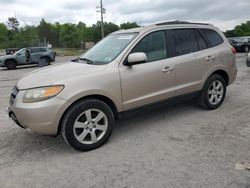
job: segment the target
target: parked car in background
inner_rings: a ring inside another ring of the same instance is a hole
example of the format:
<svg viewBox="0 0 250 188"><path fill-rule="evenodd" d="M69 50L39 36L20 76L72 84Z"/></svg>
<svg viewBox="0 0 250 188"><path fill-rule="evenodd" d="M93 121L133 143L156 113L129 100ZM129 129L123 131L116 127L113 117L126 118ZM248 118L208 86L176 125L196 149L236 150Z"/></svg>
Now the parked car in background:
<svg viewBox="0 0 250 188"><path fill-rule="evenodd" d="M249 67L250 67L250 53L248 53L246 65Z"/></svg>
<svg viewBox="0 0 250 188"><path fill-rule="evenodd" d="M85 151L97 148L104 144L110 137L116 120L121 113L164 100L177 99L182 96L194 96L203 108L210 110L220 107L226 95L227 87L235 81L237 70L235 59L235 50L229 43L221 31L217 28L210 24L192 23L176 21L177 22L166 22L138 28L117 31L109 35L85 53L75 62L66 63L40 70L22 77L17 82L10 97L9 116L21 127L34 132L46 135L57 135L61 133L67 144L78 150Z"/></svg>
<svg viewBox="0 0 250 188"><path fill-rule="evenodd" d="M0 67L6 67L9 69L14 69L19 65L23 65L38 64L42 62L45 64L49 65L50 63L55 61L55 59L56 53L54 52L50 49L43 47L32 47L28 48L23 48L11 55L5 55L0 57Z"/></svg>
<svg viewBox="0 0 250 188"><path fill-rule="evenodd" d="M228 40L232 46L236 49L237 52L243 52L248 53L250 49L250 37L240 37L236 38L228 38Z"/></svg>

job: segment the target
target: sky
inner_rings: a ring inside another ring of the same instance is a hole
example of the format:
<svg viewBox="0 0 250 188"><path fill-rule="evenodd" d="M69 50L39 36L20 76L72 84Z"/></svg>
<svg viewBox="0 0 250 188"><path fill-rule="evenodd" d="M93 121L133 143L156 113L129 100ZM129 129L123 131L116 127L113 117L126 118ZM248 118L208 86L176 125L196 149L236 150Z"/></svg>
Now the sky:
<svg viewBox="0 0 250 188"><path fill-rule="evenodd" d="M182 20L196 22L205 22L210 23L218 27L223 31L232 29L237 25L250 19L250 0L103 0L104 8L106 9L106 13L104 16L104 21L111 22L118 24L125 22L136 22L141 25L147 25L164 21ZM64 23L76 23L81 21L89 25L96 23L100 18L100 14L96 12L96 7L101 2L98 0L31 0L0 0L0 22L6 23L8 17L15 17L20 21L22 25L27 24L37 25L42 18L51 23L57 22Z"/></svg>

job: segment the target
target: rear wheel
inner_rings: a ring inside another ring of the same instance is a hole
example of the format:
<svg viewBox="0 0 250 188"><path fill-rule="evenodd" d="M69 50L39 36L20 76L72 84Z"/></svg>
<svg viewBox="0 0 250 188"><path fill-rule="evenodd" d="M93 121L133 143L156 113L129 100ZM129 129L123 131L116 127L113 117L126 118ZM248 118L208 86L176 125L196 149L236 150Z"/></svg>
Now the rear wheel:
<svg viewBox="0 0 250 188"><path fill-rule="evenodd" d="M226 84L225 80L222 76L215 74L211 76L210 76L206 82L201 94L198 100L199 103L203 108L210 109L210 110L218 108L223 103L226 93Z"/></svg>
<svg viewBox="0 0 250 188"><path fill-rule="evenodd" d="M16 69L16 62L14 61L7 61L5 65L6 65L7 69L11 70Z"/></svg>
<svg viewBox="0 0 250 188"><path fill-rule="evenodd" d="M77 150L84 151L95 149L103 145L108 140L111 135L113 129L114 123L114 116L112 111L109 106L105 103L101 101L94 99L87 99L76 104L69 109L66 113L62 121L62 134L65 141L72 147Z"/></svg>
<svg viewBox="0 0 250 188"><path fill-rule="evenodd" d="M248 53L249 51L249 47L247 46L244 47L244 52Z"/></svg>

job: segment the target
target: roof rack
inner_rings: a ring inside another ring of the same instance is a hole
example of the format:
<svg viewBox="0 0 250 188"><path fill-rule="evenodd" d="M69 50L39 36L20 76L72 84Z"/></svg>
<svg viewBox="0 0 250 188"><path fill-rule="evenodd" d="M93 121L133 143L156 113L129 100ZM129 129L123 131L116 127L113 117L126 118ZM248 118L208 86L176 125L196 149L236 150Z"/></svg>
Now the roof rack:
<svg viewBox="0 0 250 188"><path fill-rule="evenodd" d="M211 25L207 23L194 23L185 21L181 21L177 20L175 21L163 22L155 24L155 25L159 25L157 26L162 25L170 25L185 24L190 24L205 25Z"/></svg>

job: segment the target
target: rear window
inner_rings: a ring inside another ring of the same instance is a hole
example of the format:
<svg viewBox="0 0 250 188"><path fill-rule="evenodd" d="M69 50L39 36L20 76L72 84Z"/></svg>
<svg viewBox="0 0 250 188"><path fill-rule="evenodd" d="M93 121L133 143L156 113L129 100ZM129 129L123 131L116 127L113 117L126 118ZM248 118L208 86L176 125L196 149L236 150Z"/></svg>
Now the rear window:
<svg viewBox="0 0 250 188"><path fill-rule="evenodd" d="M223 39L222 38L216 31L209 29L200 29L201 31L208 41L210 47L214 47L219 45L223 43Z"/></svg>

